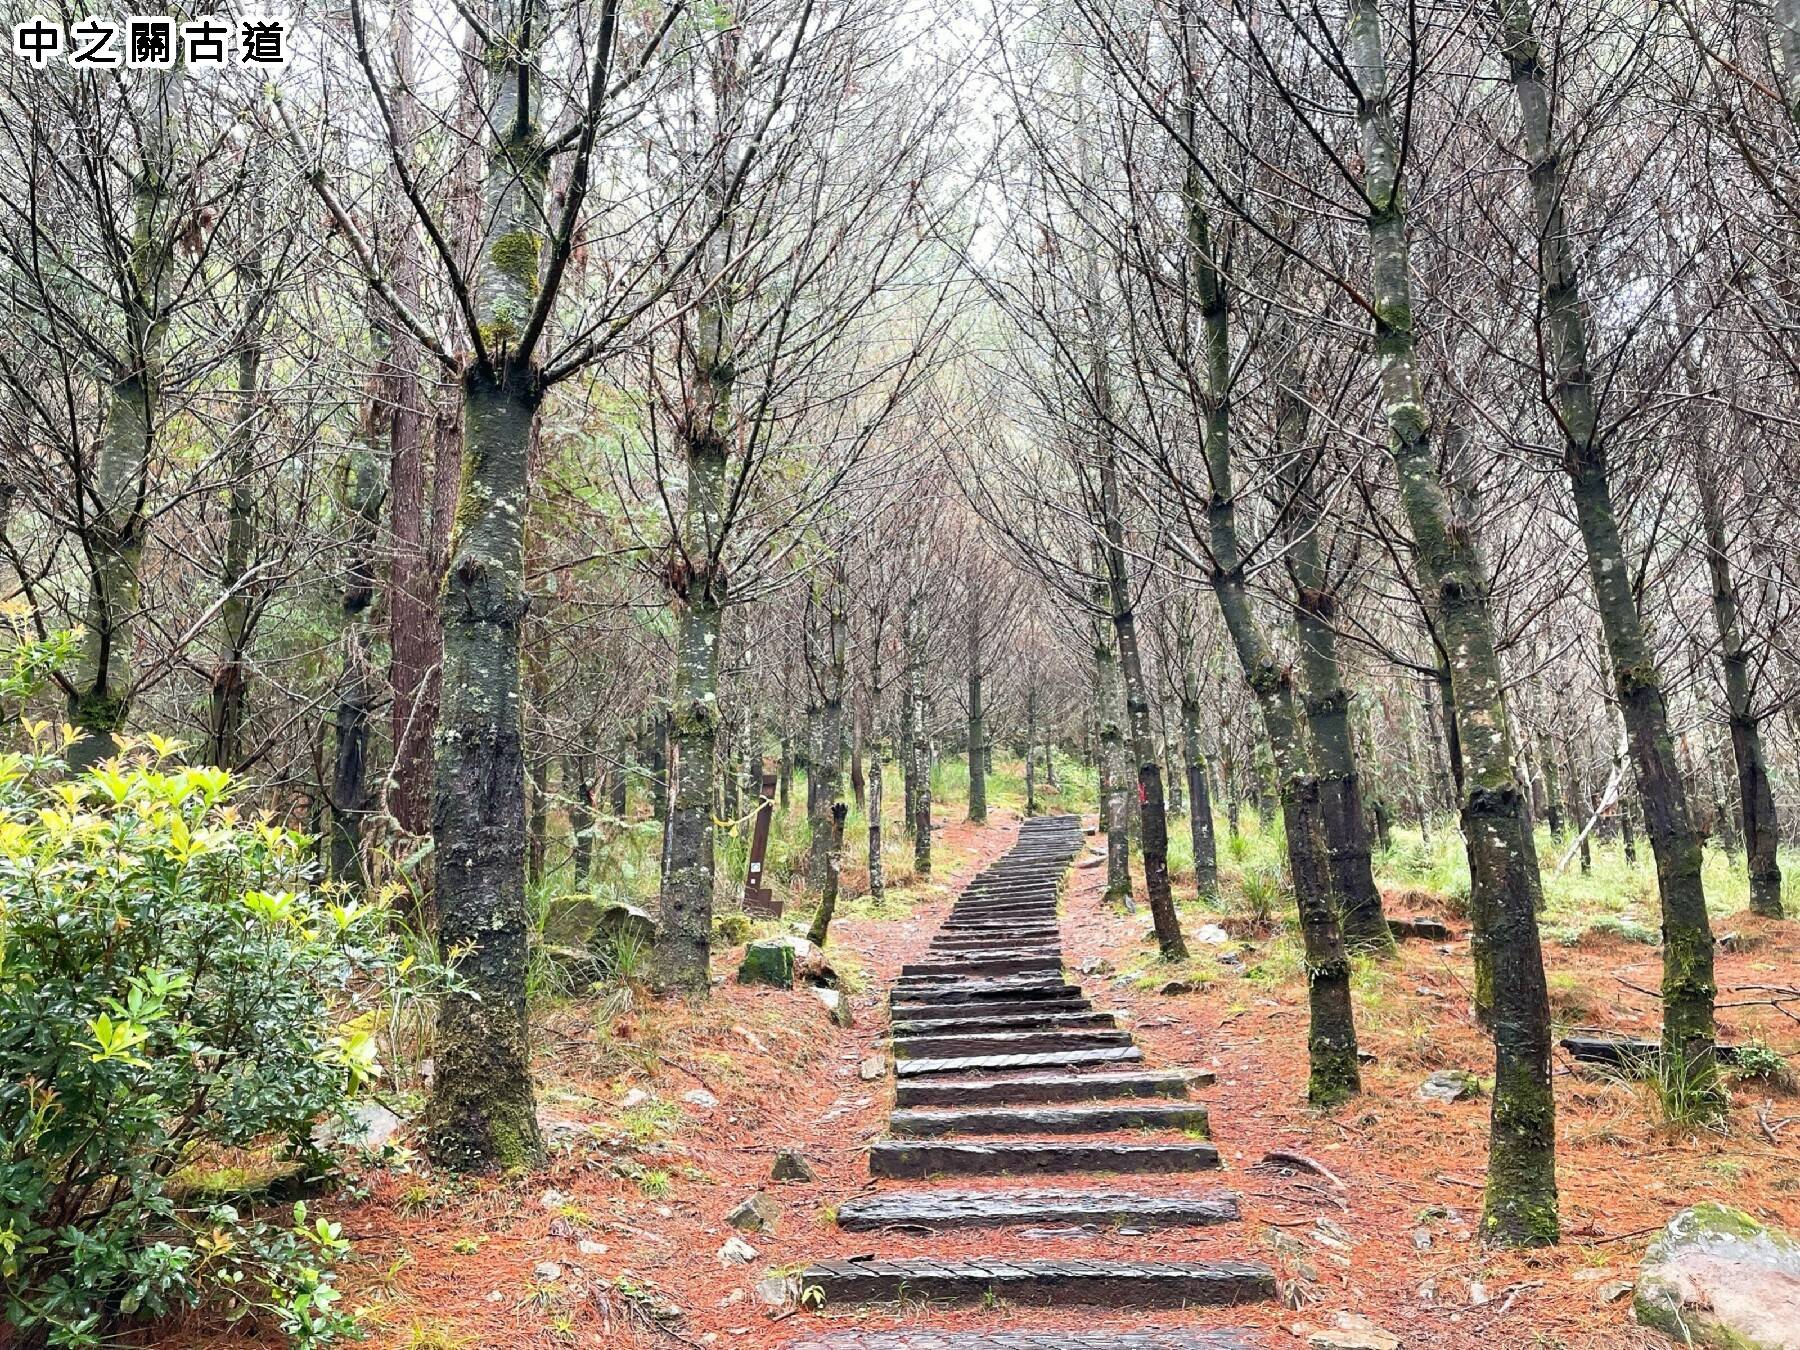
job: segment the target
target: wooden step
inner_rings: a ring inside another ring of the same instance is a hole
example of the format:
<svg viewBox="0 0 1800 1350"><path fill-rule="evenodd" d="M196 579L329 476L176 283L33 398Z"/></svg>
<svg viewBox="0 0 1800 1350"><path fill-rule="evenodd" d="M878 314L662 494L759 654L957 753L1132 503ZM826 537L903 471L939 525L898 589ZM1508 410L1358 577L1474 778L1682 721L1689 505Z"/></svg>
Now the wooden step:
<svg viewBox="0 0 1800 1350"><path fill-rule="evenodd" d="M1147 1101L1134 1103L1020 1107L993 1106L942 1110L898 1109L891 1113L888 1127L893 1134L918 1137L957 1134L1060 1134L1105 1133L1141 1129L1185 1130L1203 1138L1208 1136L1208 1112L1203 1103Z"/></svg>
<svg viewBox="0 0 1800 1350"><path fill-rule="evenodd" d="M1086 1074L1033 1074L1017 1076L919 1080L896 1083L895 1105L901 1107L935 1107L1001 1105L1154 1097L1185 1099L1195 1076L1181 1071L1143 1070Z"/></svg>
<svg viewBox="0 0 1800 1350"><path fill-rule="evenodd" d="M1128 1144L1073 1141L957 1141L922 1139L877 1140L870 1147L869 1170L874 1177L916 1179L941 1175L995 1177L1050 1174L1091 1173L1170 1174L1216 1169L1220 1164L1218 1152L1212 1143L1198 1142Z"/></svg>
<svg viewBox="0 0 1800 1350"><path fill-rule="evenodd" d="M919 1299L961 1303L997 1299L1020 1306L1096 1304L1112 1307L1170 1307L1232 1304L1274 1297L1276 1281L1270 1268L1259 1263L1228 1261L1188 1263L986 1258L981 1259L833 1261L808 1266L799 1277L803 1300L828 1306Z"/></svg>
<svg viewBox="0 0 1800 1350"><path fill-rule="evenodd" d="M935 1229L999 1227L1040 1223L1079 1223L1146 1228L1200 1226L1234 1222L1241 1218L1236 1195L1224 1192L1207 1195L1152 1195L1113 1190L1034 1189L964 1190L934 1188L929 1190L887 1192L849 1201L837 1208L837 1224L848 1231L869 1231L896 1227Z"/></svg>
<svg viewBox="0 0 1800 1350"><path fill-rule="evenodd" d="M1117 1046L1044 1052L938 1058L916 1058L895 1060L896 1076L909 1077L942 1073L975 1073L992 1070L1063 1067L1080 1065L1139 1061L1142 1057L1142 1051L1135 1045Z"/></svg>
<svg viewBox="0 0 1800 1350"><path fill-rule="evenodd" d="M1131 1044L1131 1033L1122 1027L1061 1029L969 1031L894 1037L893 1048L897 1058L1054 1052Z"/></svg>

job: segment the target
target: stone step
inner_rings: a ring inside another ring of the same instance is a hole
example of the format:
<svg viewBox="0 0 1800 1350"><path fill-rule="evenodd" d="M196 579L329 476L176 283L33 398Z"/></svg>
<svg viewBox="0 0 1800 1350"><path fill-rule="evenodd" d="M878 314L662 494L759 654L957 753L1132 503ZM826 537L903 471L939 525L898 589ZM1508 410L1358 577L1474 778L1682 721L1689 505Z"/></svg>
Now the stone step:
<svg viewBox="0 0 1800 1350"><path fill-rule="evenodd" d="M1208 1195L1153 1195L1111 1190L1008 1189L995 1191L935 1189L887 1192L850 1201L837 1208L837 1224L847 1231L868 1231L896 1227L940 1229L994 1227L1040 1223L1087 1223L1141 1227L1203 1226L1239 1220L1238 1197L1227 1192Z"/></svg>
<svg viewBox="0 0 1800 1350"><path fill-rule="evenodd" d="M897 1109L889 1116L889 1129L894 1136L933 1137L954 1134L1070 1134L1103 1133L1142 1129L1186 1130L1204 1139L1210 1135L1206 1105L1191 1102L1147 1101L1130 1103L1050 1106L991 1106L941 1110Z"/></svg>
<svg viewBox="0 0 1800 1350"><path fill-rule="evenodd" d="M974 1073L993 1070L1064 1067L1090 1064L1134 1062L1142 1059L1142 1051L1135 1045L1049 1052L934 1058L913 1058L895 1060L896 1077L912 1077L942 1073Z"/></svg>
<svg viewBox="0 0 1800 1350"><path fill-rule="evenodd" d="M925 1326L892 1332L839 1331L807 1335L788 1343L784 1350L1264 1350L1267 1344L1248 1329L1210 1329L1132 1328L1127 1330L1079 1331L1057 1330L984 1332L935 1330Z"/></svg>
<svg viewBox="0 0 1800 1350"><path fill-rule="evenodd" d="M894 1037L893 1048L897 1058L1048 1052L1131 1044L1131 1033L1125 1028L1093 1028L968 1032Z"/></svg>
<svg viewBox="0 0 1800 1350"><path fill-rule="evenodd" d="M1216 1169L1221 1165L1216 1147L1208 1142L1174 1142L1131 1144L1072 1141L958 1141L923 1139L876 1140L870 1147L869 1170L874 1178L917 1179L942 1175L991 1177L1083 1173L1173 1174Z"/></svg>
<svg viewBox="0 0 1800 1350"><path fill-rule="evenodd" d="M932 977L928 979L900 979L890 989L890 1000L905 1002L955 1001L970 1002L1005 999L1063 999L1080 996L1080 987L1052 975L1046 978L1043 972L1028 972L1022 977Z"/></svg>
<svg viewBox="0 0 1800 1350"><path fill-rule="evenodd" d="M907 1003L889 1004L890 1019L903 1022L943 1021L1011 1015L1056 1016L1087 1009L1091 1006L1086 998L1075 997L1057 1000L949 1002L945 1003Z"/></svg>
<svg viewBox="0 0 1800 1350"><path fill-rule="evenodd" d="M1060 955L1012 951L1001 953L975 953L964 956L949 954L938 960L902 965L900 980L908 980L938 976L965 977L982 977L1030 972L1053 972L1062 970Z"/></svg>
<svg viewBox="0 0 1800 1350"><path fill-rule="evenodd" d="M837 1261L809 1265L799 1277L803 1300L830 1305L921 1299L960 1303L999 1299L1014 1305L1100 1304L1110 1307L1170 1307L1232 1304L1274 1297L1276 1280L1269 1267L1256 1263L1230 1261L1187 1263L984 1258L963 1260Z"/></svg>
<svg viewBox="0 0 1800 1350"><path fill-rule="evenodd" d="M1186 1098L1194 1076L1181 1071L1145 1070L1086 1074L1036 1074L994 1078L936 1079L896 1083L895 1105L899 1107L930 1106L944 1107L1062 1102L1137 1097Z"/></svg>
<svg viewBox="0 0 1800 1350"><path fill-rule="evenodd" d="M1060 940L1053 936L1039 938L1023 934L1008 933L973 939L955 938L935 940L927 948L923 960L927 962L967 961L1018 954L1051 958L1061 963L1062 953Z"/></svg>
<svg viewBox="0 0 1800 1350"><path fill-rule="evenodd" d="M922 1020L890 1019L890 1032L896 1038L985 1031L1108 1028L1116 1026L1115 1013L1100 1011L1048 1012L1035 1011L998 1015L987 1013L965 1017Z"/></svg>

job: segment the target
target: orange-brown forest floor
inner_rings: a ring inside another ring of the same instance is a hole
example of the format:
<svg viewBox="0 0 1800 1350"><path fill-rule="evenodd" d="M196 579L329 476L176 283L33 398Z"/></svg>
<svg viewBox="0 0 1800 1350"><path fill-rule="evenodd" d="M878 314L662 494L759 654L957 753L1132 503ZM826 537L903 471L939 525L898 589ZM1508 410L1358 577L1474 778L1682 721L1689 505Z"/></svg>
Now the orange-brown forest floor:
<svg viewBox="0 0 1800 1350"><path fill-rule="evenodd" d="M1476 1239L1488 1111L1486 1095L1446 1106L1414 1094L1432 1068L1458 1067L1491 1076L1491 1047L1467 1014L1467 925L1448 949L1417 941L1357 977L1360 1042L1375 1055L1356 1099L1325 1115L1305 1108L1307 1004L1291 944L1191 906L1182 911L1188 931L1222 920L1241 944L1239 966L1208 960L1168 973L1150 958L1148 914L1123 915L1099 904L1105 870L1090 853L1072 875L1063 922L1066 961L1099 1005L1129 1012L1149 1065L1213 1069L1218 1081L1195 1094L1208 1105L1225 1168L1218 1176L1147 1181L1241 1193L1244 1221L1209 1230L1028 1239L1004 1232L930 1237L839 1232L832 1207L869 1187L864 1149L884 1128L892 1081L862 1082L857 1066L885 1043L884 985L926 946L957 887L1012 843L1017 818L999 811L985 828L952 823L937 831L938 883L907 918L842 917L831 943L865 974L851 1029L834 1027L814 996L722 983L698 1003L566 1004L541 1017L538 1072L544 1115L593 1130L532 1177L467 1183L432 1175L420 1161L363 1175L366 1198L322 1197L314 1207L342 1221L356 1248L343 1282L378 1347L779 1347L816 1323L884 1329L913 1324L976 1329L1180 1325L1257 1327L1272 1348L1304 1344L1292 1328L1354 1310L1420 1347L1635 1347L1667 1344L1629 1321L1629 1297L1610 1300L1656 1230L1682 1206L1713 1197L1800 1232L1800 1121L1800 1101L1757 1084L1739 1085L1724 1133L1672 1134L1659 1127L1644 1087L1579 1071L1560 1051L1555 1063L1563 1244L1533 1253L1488 1253ZM819 1257L1018 1252L1032 1255L1167 1260L1236 1256L1271 1261L1308 1303L1133 1315L1093 1309L981 1308L774 1314L755 1299L757 1279ZM1654 1036L1657 949L1591 933L1579 946L1546 946L1557 1010L1565 1020ZM1792 983L1800 962L1800 928L1737 915L1722 927L1740 936L1719 963L1721 1034L1800 1054L1800 1026L1734 987ZM759 1254L749 1265L722 1265L726 1211L760 1188L782 1206L776 1233L748 1237ZM1267 1175L1251 1166L1275 1148L1307 1155L1342 1180L1341 1193L1316 1175ZM781 1147L799 1148L819 1172L812 1184L769 1183L769 1163ZM244 1346L243 1335L165 1329L157 1345ZM1392 914L1434 912L1429 894L1390 894ZM1184 994L1158 992L1175 973L1197 987ZM718 1099L710 1109L682 1102L697 1087ZM619 1104L635 1088L653 1097L632 1110ZM716 970L735 971L733 951L716 953Z"/></svg>

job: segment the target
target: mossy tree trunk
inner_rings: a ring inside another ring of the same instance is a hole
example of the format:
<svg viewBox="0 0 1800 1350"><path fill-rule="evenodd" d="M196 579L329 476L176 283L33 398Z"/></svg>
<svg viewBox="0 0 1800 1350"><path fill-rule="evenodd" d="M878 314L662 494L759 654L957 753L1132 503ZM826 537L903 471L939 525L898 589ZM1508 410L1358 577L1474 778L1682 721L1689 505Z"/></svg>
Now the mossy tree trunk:
<svg viewBox="0 0 1800 1350"><path fill-rule="evenodd" d="M1024 783L1026 796L1025 813L1028 817L1037 815L1039 809L1036 794L1036 757L1038 733L1037 719L1038 694L1035 670L1027 672L1026 707L1026 739L1024 761Z"/></svg>
<svg viewBox="0 0 1800 1350"><path fill-rule="evenodd" d="M908 722L911 733L907 770L910 797L908 815L914 842L914 868L916 876L929 877L932 865L930 751L925 665L928 639L927 620L922 582L915 579L908 592L904 620L904 644L909 715Z"/></svg>
<svg viewBox="0 0 1800 1350"><path fill-rule="evenodd" d="M1123 701L1114 643L1115 631L1103 608L1108 602L1108 587L1102 578L1094 583L1097 617L1093 626L1093 651L1096 673L1096 700L1100 762L1101 811L1107 842L1107 882L1103 901L1134 907L1130 868L1131 844L1127 798L1124 739L1120 721Z"/></svg>
<svg viewBox="0 0 1800 1350"><path fill-rule="evenodd" d="M331 809L330 875L360 889L368 880L363 853L365 827L372 807L367 765L372 717L381 681L371 662L370 611L374 603L377 564L376 549L386 491L387 447L365 440L352 446L344 461L338 508L346 529L346 570L341 601L341 663L335 694L333 769L329 798ZM373 403L367 423L368 436L378 435L384 422Z"/></svg>
<svg viewBox="0 0 1800 1350"><path fill-rule="evenodd" d="M1178 638L1178 652L1183 758L1188 791L1190 832L1197 893L1203 898L1216 897L1218 890L1216 843L1212 813L1208 770L1200 735L1200 701L1192 631L1184 628Z"/></svg>
<svg viewBox="0 0 1800 1350"><path fill-rule="evenodd" d="M144 105L133 121L139 138L132 172L129 238L119 240L124 262L118 273L124 346L113 358L104 393L99 441L75 504L88 587L79 652L70 672L69 719L79 735L65 754L72 768L87 768L112 753L128 714L134 679L131 664L132 627L139 607L140 574L146 525L145 500L157 440L169 287L172 268L174 141L171 123L181 71L151 71L143 74Z"/></svg>
<svg viewBox="0 0 1800 1350"><path fill-rule="evenodd" d="M563 781L569 795L569 818L571 861L571 889L578 892L587 890L592 865L598 785L596 781L596 759L591 747L597 729L591 724L584 729L582 746L563 757Z"/></svg>
<svg viewBox="0 0 1800 1350"><path fill-rule="evenodd" d="M983 704L983 640L981 594L983 581L971 565L966 580L967 660L968 664L967 683L968 716L967 720L968 806L968 820L973 823L985 823L987 816L986 777L987 765L986 727Z"/></svg>
<svg viewBox="0 0 1800 1350"><path fill-rule="evenodd" d="M244 299L230 446L226 541L223 560L219 655L212 679L208 756L214 766L234 770L241 759L248 698L247 655L259 607L250 576L258 541L257 457L264 431L263 357L270 295L262 238L266 225L265 186L256 182L249 187L248 230L251 237L247 253L237 268Z"/></svg>
<svg viewBox="0 0 1800 1350"><path fill-rule="evenodd" d="M1453 524L1451 505L1440 475L1417 364L1410 286L1410 259L1399 147L1388 86L1381 22L1376 0L1350 0L1345 44L1359 128L1379 385L1403 504L1451 664L1451 690L1463 762L1463 821L1468 834L1473 886L1486 890L1485 909L1494 916L1496 1066L1482 1232L1488 1241L1506 1245L1552 1244L1560 1234L1555 1173L1555 1106L1550 1083L1551 1027L1536 915L1540 883L1534 842L1517 780L1485 575L1472 536Z"/></svg>
<svg viewBox="0 0 1800 1350"><path fill-rule="evenodd" d="M809 767L809 799L812 847L809 868L809 884L820 892L828 883L828 867L833 835L832 810L843 795L844 697L847 685L848 637L847 580L835 562L830 580L814 587L813 610L819 622L809 624L808 660L818 699L816 762Z"/></svg>
<svg viewBox="0 0 1800 1350"><path fill-rule="evenodd" d="M1256 701L1272 755L1286 831L1288 858L1303 941L1309 1004L1309 1102L1328 1107L1361 1090L1358 1051L1346 955L1325 852L1319 786L1311 768L1289 665L1277 660L1256 617L1246 581L1238 532L1231 444L1231 363L1227 280L1215 257L1198 167L1190 163L1184 186L1189 270L1201 319L1201 359L1206 383L1205 451L1209 473L1208 532L1212 588L1245 680ZM1190 68L1186 82L1186 127L1193 133L1199 71Z"/></svg>
<svg viewBox="0 0 1800 1350"><path fill-rule="evenodd" d="M1613 502L1606 441L1596 407L1588 358L1588 319L1581 296L1579 271L1569 236L1563 165L1552 122L1552 96L1528 0L1496 0L1501 50L1517 102L1536 227L1546 380L1562 433L1564 458L1617 691L1629 734L1629 747L1657 871L1662 910L1664 1054L1681 1057L1722 1112L1725 1100L1715 1081L1713 941L1702 882L1702 852L1676 759L1661 679L1637 599Z"/></svg>
<svg viewBox="0 0 1800 1350"><path fill-rule="evenodd" d="M870 744L866 807L868 820L867 856L870 897L879 902L885 894L885 875L883 829L885 743L877 736Z"/></svg>
<svg viewBox="0 0 1800 1350"><path fill-rule="evenodd" d="M443 621L442 699L434 755L434 830L440 947L465 953L457 969L463 988L441 999L434 1047L435 1079L425 1121L428 1151L435 1162L463 1171L532 1166L543 1156L532 1085L525 987L529 936L524 886L526 853L520 647L525 612L524 549L533 427L544 389L540 372L518 346L539 292L548 165L537 123L538 74L534 48L543 16L534 0L520 0L510 12L491 17L496 31L513 35L491 47L484 123L491 131L482 216L485 231L471 286L483 354L463 375L464 470L440 604Z"/></svg>
<svg viewBox="0 0 1800 1350"><path fill-rule="evenodd" d="M715 861L715 792L721 715L719 690L723 617L730 587L725 552L731 479L728 462L735 433L733 400L736 372L733 299L737 288L728 281L705 286L694 315L690 340L681 341L683 395L677 430L686 470L686 499L667 571L676 623L674 684L671 699L672 764L665 860L654 960L654 978L660 990L705 994L709 989ZM735 103L737 38L734 32L723 38L712 77L718 127L729 128ZM733 231L723 222L708 237L698 262L703 278L720 278L732 259ZM731 155L721 151L711 171L705 195L710 217L727 212Z"/></svg>
<svg viewBox="0 0 1800 1350"><path fill-rule="evenodd" d="M1294 591L1293 617L1305 687L1305 714L1318 782L1329 873L1336 896L1344 938L1352 946L1387 952L1395 948L1372 871L1371 847L1349 714L1350 694L1344 684L1333 622L1337 604L1318 544L1321 514L1305 469L1308 408L1291 354L1279 373L1276 394L1276 433L1281 461L1278 471L1284 497L1288 564Z"/></svg>
<svg viewBox="0 0 1800 1350"><path fill-rule="evenodd" d="M1778 860L1779 824L1761 734L1761 720L1753 701L1749 654L1743 636L1728 549L1728 537L1719 481L1720 469L1703 450L1697 473L1715 623L1718 630L1730 732L1741 800L1752 912L1768 917L1782 918L1781 873Z"/></svg>
<svg viewBox="0 0 1800 1350"><path fill-rule="evenodd" d="M824 841L826 863L820 901L808 934L809 940L821 947L827 944L830 924L834 916L840 889L844 827L848 812L848 804L838 800L832 804L827 837Z"/></svg>

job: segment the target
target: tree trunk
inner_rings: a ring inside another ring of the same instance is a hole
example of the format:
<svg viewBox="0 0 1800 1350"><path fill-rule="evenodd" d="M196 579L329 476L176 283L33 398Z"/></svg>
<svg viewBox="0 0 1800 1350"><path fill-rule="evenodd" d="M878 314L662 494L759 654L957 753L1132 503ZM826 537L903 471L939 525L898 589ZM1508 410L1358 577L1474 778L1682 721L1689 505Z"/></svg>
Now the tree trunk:
<svg viewBox="0 0 1800 1350"><path fill-rule="evenodd" d="M1760 718L1754 707L1749 669L1750 661L1739 623L1736 590L1732 578L1725 521L1717 478L1718 468L1702 460L1698 473L1715 623L1718 631L1731 739L1742 810L1752 912L1771 918L1783 918L1782 879L1778 860L1779 824L1761 738Z"/></svg>
<svg viewBox="0 0 1800 1350"><path fill-rule="evenodd" d="M676 553L669 568L677 631L671 715L672 758L664 873L654 959L657 988L703 995L710 989L710 950L715 879L715 791L721 718L719 689L723 612L729 593L724 555L728 504L733 490L728 462L735 435L733 400L737 364L733 304L737 287L729 282L706 287L695 313L692 342L682 344L687 353L679 433L686 469L686 497ZM726 35L711 76L720 135L730 136L736 84L737 37ZM705 187L708 215L723 216L729 210L731 153L720 151ZM703 277L718 278L729 264L732 231L727 224L709 234L698 266Z"/></svg>
<svg viewBox="0 0 1800 1350"><path fill-rule="evenodd" d="M242 343L237 356L236 421L231 437L227 535L223 564L219 658L213 675L208 757L215 766L233 771L241 758L247 699L246 657L257 612L254 594L247 581L257 543L258 494L253 479L263 428L262 366L269 295L266 269L261 251L266 219L263 183L251 184L248 223L254 251L238 266L239 277L245 293Z"/></svg>
<svg viewBox="0 0 1800 1350"><path fill-rule="evenodd" d="M347 548L348 560L341 605L343 659L336 690L333 775L329 798L331 806L330 875L358 889L369 881L363 855L363 834L371 803L367 765L372 710L376 702L378 681L370 660L369 613L375 597L375 552L385 494L385 445L354 445L345 459L340 509L348 528ZM371 417L371 428L379 424L379 417Z"/></svg>
<svg viewBox="0 0 1800 1350"><path fill-rule="evenodd" d="M536 121L536 57L516 34L491 45L484 125L490 129L482 218L485 233L472 285L486 356L463 374L464 463L453 546L442 589L443 690L434 764L434 848L440 951L464 953L457 969L461 988L441 998L434 1047L435 1077L425 1122L428 1151L437 1164L463 1170L532 1166L543 1157L531 1079L531 1052L525 994L528 950L520 651L525 609L524 535L529 503L531 442L543 388L539 370L512 354L511 342L538 295L547 167ZM533 0L521 0L516 30L533 36Z"/></svg>
<svg viewBox="0 0 1800 1350"><path fill-rule="evenodd" d="M142 155L131 177L132 223L123 261L129 282L123 298L124 349L114 360L103 402L103 424L90 475L77 485L88 591L79 652L70 674L70 720L79 735L65 753L70 767L82 771L114 752L134 694L131 661L132 627L137 614L146 521L145 504L157 427L171 257L167 213L174 159L171 119L179 70L148 72L145 106L141 114Z"/></svg>
<svg viewBox="0 0 1800 1350"><path fill-rule="evenodd" d="M434 1047L435 1077L426 1123L430 1154L438 1164L467 1171L532 1165L542 1155L531 1082L525 991L528 937L524 887L525 839L522 729L520 713L520 636L525 607L522 560L529 442L540 393L532 371L472 369L464 379L466 464L458 527L443 592L444 672L435 764L434 825L440 949L465 953L457 968L461 988L441 998Z"/></svg>
<svg viewBox="0 0 1800 1350"><path fill-rule="evenodd" d="M879 902L885 894L885 871L883 851L884 759L883 742L878 738L871 742L867 791L867 853L870 897Z"/></svg>
<svg viewBox="0 0 1800 1350"><path fill-rule="evenodd" d="M1094 622L1094 654L1096 669L1096 694L1099 728L1103 827L1107 838L1107 884L1102 901L1122 904L1129 910L1135 908L1130 871L1130 834L1126 796L1125 753L1120 720L1122 702L1112 623L1103 616ZM1095 582L1096 604L1103 603L1108 591L1104 582Z"/></svg>
<svg viewBox="0 0 1800 1350"><path fill-rule="evenodd" d="M812 824L809 881L814 889L822 891L829 882L828 873L834 835L833 810L842 795L842 765L844 746L843 707L847 676L848 624L843 580L835 576L823 591L825 649L820 674L823 686L818 718L817 761L809 767L809 800Z"/></svg>
<svg viewBox="0 0 1800 1350"><path fill-rule="evenodd" d="M1349 714L1350 692L1344 687L1332 619L1337 609L1319 547L1320 514L1304 469L1308 407L1300 391L1301 373L1284 363L1276 394L1277 438L1283 455L1279 473L1286 501L1288 560L1295 592L1293 616L1305 685L1304 708L1317 778L1329 873L1336 896L1345 941L1352 946L1390 953L1395 948L1372 871L1371 850Z"/></svg>
<svg viewBox="0 0 1800 1350"><path fill-rule="evenodd" d="M1562 163L1552 125L1552 101L1528 0L1496 0L1502 50L1518 105L1536 226L1548 377L1564 439L1564 454L1593 589L1604 630L1657 872L1662 906L1664 1054L1686 1062L1698 1088L1722 1113L1725 1097L1716 1084L1713 943L1702 879L1702 854L1676 760L1661 679L1632 586L1632 575L1613 507L1607 447L1596 410L1588 361L1587 319L1580 294L1580 277L1568 233Z"/></svg>
<svg viewBox="0 0 1800 1350"><path fill-rule="evenodd" d="M392 770L387 799L390 813L403 832L417 837L429 831L431 818L432 746L437 714L442 635L435 605L448 529L448 512L426 513L425 410L418 372L421 354L416 337L390 315L382 322L375 376L389 409L391 562L387 595L390 656ZM402 0L393 9L395 80L390 100L395 127L404 142L415 126L413 5ZM397 184L389 184L397 220L391 267L392 283L399 300L415 313L420 309L421 286L418 238ZM446 452L433 467L433 497L456 480ZM446 435L441 451L456 439Z"/></svg>
<svg viewBox="0 0 1800 1350"><path fill-rule="evenodd" d="M1354 84L1363 168L1380 391L1404 507L1451 661L1451 691L1463 763L1463 819L1469 838L1472 886L1486 892L1479 908L1493 917L1495 1080L1482 1231L1486 1240L1507 1245L1553 1244L1560 1234L1555 1176L1555 1105L1550 1083L1551 1028L1536 915L1540 884L1535 848L1517 781L1486 581L1472 536L1455 524L1429 436L1430 425L1416 363L1405 206L1377 0L1350 0L1345 47Z"/></svg>
<svg viewBox="0 0 1800 1350"><path fill-rule="evenodd" d="M1200 690L1195 667L1195 639L1185 621L1177 638L1177 654L1183 762L1189 797L1189 824L1197 894L1202 899L1216 898L1218 892L1216 844L1206 761L1200 735Z"/></svg>
<svg viewBox="0 0 1800 1350"><path fill-rule="evenodd" d="M1028 676L1026 700L1027 718L1026 742L1024 761L1024 783L1026 795L1025 815L1029 817L1038 814L1036 794L1037 690L1034 678Z"/></svg>
<svg viewBox="0 0 1800 1350"><path fill-rule="evenodd" d="M840 888L844 826L848 810L847 803L837 801L832 804L824 852L826 861L820 902L808 934L809 940L819 947L825 946L828 940L829 926L834 915Z"/></svg>
<svg viewBox="0 0 1800 1350"><path fill-rule="evenodd" d="M1256 700L1278 775L1289 861L1303 943L1309 1003L1309 1103L1329 1106L1361 1090L1358 1052L1350 990L1350 972L1324 850L1322 805L1295 708L1290 669L1275 659L1255 615L1248 589L1236 524L1231 411L1233 401L1229 279L1214 252L1200 163L1190 158L1183 185L1188 273L1201 319L1200 358L1205 384L1205 452L1210 484L1207 513L1212 588L1246 682ZM1198 133L1201 73L1197 29L1188 7L1184 5L1183 123L1190 149Z"/></svg>
<svg viewBox="0 0 1800 1350"><path fill-rule="evenodd" d="M911 796L910 818L914 842L914 870L918 877L929 877L932 864L930 756L926 702L925 667L927 636L924 598L916 583L908 595L905 619L905 645L907 696L910 713L911 742L908 769Z"/></svg>
<svg viewBox="0 0 1800 1350"><path fill-rule="evenodd" d="M986 785L986 734L983 705L980 581L971 570L968 580L968 641L967 645L968 743L967 753L969 784L968 820L973 823L985 823L987 816Z"/></svg>
<svg viewBox="0 0 1800 1350"><path fill-rule="evenodd" d="M595 730L591 725L584 729L582 749L564 755L563 780L570 793L569 820L571 847L571 891L581 892L588 889L593 853L596 798L595 757L590 748Z"/></svg>

